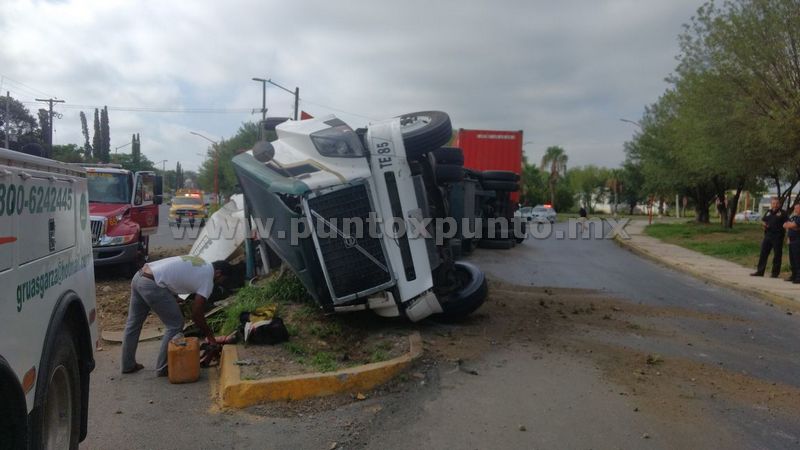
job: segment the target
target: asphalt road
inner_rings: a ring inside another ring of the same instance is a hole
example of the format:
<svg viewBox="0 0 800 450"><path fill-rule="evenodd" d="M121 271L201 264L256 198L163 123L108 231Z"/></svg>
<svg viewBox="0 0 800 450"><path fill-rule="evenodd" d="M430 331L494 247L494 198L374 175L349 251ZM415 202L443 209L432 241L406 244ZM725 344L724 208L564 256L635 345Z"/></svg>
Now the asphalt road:
<svg viewBox="0 0 800 450"><path fill-rule="evenodd" d="M169 205L163 204L159 206L159 224L157 232L150 237L150 244L151 248L158 247L168 249L187 246L192 244L197 235L196 233L197 229L190 229L186 226L179 228L169 226L168 219Z"/></svg>
<svg viewBox="0 0 800 450"><path fill-rule="evenodd" d="M208 397L213 383L174 386L148 372L123 377L118 374L119 347L108 346L97 355L98 367L92 381L89 438L81 448L311 448L330 449L336 442L343 448L407 449L428 448L799 448L800 417L773 409L771 404L747 397L777 384L787 391L800 388L800 338L797 315L787 315L785 308L707 284L635 256L608 240L560 240L529 240L512 250L478 250L471 259L495 279L522 285L593 289L628 302L632 306L662 311L644 318L642 324L657 331L608 332L590 327L578 330L582 341L591 342L594 353L577 345L558 352L536 342L506 345L468 362L480 375L469 375L444 362L426 368L426 379L397 393L371 397L366 402L347 402L337 407L292 414L214 411ZM626 385L609 375L608 365L598 353L605 346L657 353L665 358L664 374L681 370L672 364L678 360L703 364L698 376L719 377L718 383L742 398L711 394L690 386L671 398L649 397L647 385ZM157 344L144 343L139 360L151 366Z"/></svg>

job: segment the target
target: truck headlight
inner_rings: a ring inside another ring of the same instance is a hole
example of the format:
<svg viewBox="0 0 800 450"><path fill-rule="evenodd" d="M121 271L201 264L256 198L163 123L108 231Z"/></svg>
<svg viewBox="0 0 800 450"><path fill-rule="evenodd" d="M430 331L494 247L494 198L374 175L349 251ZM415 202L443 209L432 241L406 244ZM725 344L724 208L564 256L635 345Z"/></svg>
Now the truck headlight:
<svg viewBox="0 0 800 450"><path fill-rule="evenodd" d="M113 236L109 236L105 235L100 238L98 244L100 246L108 246L128 244L136 239L137 234L128 234L130 235Z"/></svg>
<svg viewBox="0 0 800 450"><path fill-rule="evenodd" d="M123 216L123 214L117 214L119 215L112 216L108 218L108 227L112 227L114 226L122 220Z"/></svg>
<svg viewBox="0 0 800 450"><path fill-rule="evenodd" d="M358 157L363 157L365 153L363 146L357 134L348 126L342 123L341 125L331 127L311 134L311 139L318 151L322 156L351 158Z"/></svg>

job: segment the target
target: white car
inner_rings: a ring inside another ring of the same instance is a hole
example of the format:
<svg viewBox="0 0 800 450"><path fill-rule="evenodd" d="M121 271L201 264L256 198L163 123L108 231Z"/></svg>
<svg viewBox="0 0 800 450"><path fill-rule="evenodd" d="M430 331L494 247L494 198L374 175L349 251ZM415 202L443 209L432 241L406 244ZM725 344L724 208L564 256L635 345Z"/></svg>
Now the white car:
<svg viewBox="0 0 800 450"><path fill-rule="evenodd" d="M547 222L551 223L555 223L557 217L557 213L551 206L543 205L537 205L532 209L533 221L537 223L543 223Z"/></svg>
<svg viewBox="0 0 800 450"><path fill-rule="evenodd" d="M736 222L757 222L761 220L761 216L758 212L747 210L736 214L734 218Z"/></svg>

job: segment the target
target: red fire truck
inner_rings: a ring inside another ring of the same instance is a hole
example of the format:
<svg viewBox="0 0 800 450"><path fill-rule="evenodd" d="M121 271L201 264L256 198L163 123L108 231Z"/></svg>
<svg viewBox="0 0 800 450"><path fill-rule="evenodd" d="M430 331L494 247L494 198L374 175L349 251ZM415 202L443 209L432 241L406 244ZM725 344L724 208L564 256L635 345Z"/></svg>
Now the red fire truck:
<svg viewBox="0 0 800 450"><path fill-rule="evenodd" d="M133 269L137 269L146 262L149 250L149 236L157 231L159 220L159 206L162 202L162 178L151 171L132 172L114 164L83 165L86 169L88 181L90 219L94 262L95 266L127 264Z"/></svg>

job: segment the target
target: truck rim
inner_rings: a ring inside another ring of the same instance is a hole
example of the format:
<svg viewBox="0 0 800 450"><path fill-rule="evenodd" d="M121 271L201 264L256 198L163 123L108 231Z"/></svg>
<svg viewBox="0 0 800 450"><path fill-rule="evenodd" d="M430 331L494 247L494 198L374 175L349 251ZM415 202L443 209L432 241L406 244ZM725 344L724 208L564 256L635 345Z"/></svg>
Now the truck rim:
<svg viewBox="0 0 800 450"><path fill-rule="evenodd" d="M46 437L44 449L61 449L68 448L70 444L73 406L72 401L73 396L67 367L60 365L55 368L49 381L47 395L44 406L44 433Z"/></svg>

